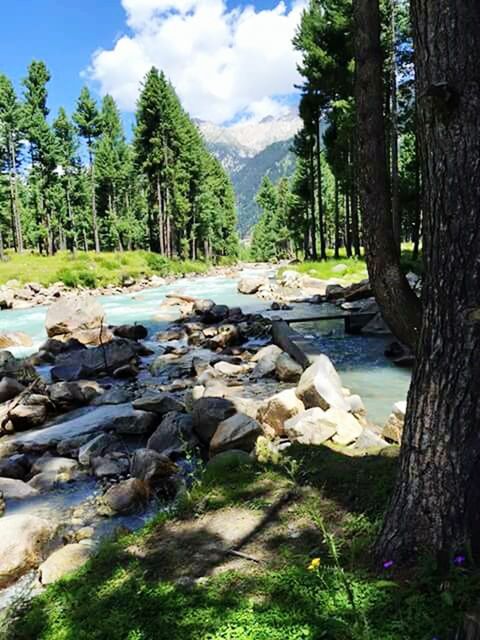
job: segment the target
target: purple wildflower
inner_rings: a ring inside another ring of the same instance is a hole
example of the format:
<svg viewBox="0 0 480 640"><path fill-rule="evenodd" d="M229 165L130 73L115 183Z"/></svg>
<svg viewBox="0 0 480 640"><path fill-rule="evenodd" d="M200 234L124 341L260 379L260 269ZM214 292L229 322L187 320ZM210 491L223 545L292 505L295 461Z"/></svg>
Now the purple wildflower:
<svg viewBox="0 0 480 640"><path fill-rule="evenodd" d="M453 562L455 566L460 566L464 565L466 560L465 556L461 555L459 555L454 558Z"/></svg>
<svg viewBox="0 0 480 640"><path fill-rule="evenodd" d="M394 563L394 561L390 560L389 561L385 561L383 564L383 568L385 569L389 569L393 567Z"/></svg>

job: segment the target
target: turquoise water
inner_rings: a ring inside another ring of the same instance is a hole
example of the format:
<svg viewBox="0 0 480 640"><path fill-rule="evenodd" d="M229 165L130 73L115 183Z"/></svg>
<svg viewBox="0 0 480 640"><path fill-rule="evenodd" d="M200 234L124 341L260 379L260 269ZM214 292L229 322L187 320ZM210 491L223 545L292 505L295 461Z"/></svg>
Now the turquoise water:
<svg viewBox="0 0 480 640"><path fill-rule="evenodd" d="M367 408L370 419L380 424L384 423L394 403L406 398L411 373L393 366L383 355L386 342L383 338L376 338L344 335L342 321L311 322L294 325L296 330L306 334L313 334L324 352L330 357L341 374L344 385L362 397ZM164 325L154 319L166 294L175 292L201 298L209 298L220 304L239 306L246 312L265 312L271 305L253 296L247 296L237 293L237 279L216 276L182 279L160 288L148 289L135 293L98 297L106 312L106 322L110 324L141 323L152 329L159 330ZM20 331L32 336L34 347L10 349L17 356L27 355L37 350L46 337L44 326L47 307L35 307L31 309L0 312L0 332L11 331ZM308 307L318 314L321 309L317 307ZM247 275L252 272L246 271L241 275Z"/></svg>

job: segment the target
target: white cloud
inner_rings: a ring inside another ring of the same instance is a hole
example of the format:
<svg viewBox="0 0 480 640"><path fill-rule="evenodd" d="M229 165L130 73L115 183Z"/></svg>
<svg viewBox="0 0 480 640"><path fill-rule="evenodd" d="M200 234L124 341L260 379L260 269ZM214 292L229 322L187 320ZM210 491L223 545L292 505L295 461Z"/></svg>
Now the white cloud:
<svg viewBox="0 0 480 640"><path fill-rule="evenodd" d="M94 53L88 75L99 84L101 93L109 93L116 99L123 110L134 111L141 80L152 65L162 69L172 81L185 107L195 117L220 123L233 119L241 113L255 119L283 113L284 108L275 97L292 93L294 84L299 80L296 68L298 57L291 43L305 0L295 0L292 6L288 8L282 0L271 9L258 11L252 6L228 10L224 0L122 0L132 34L121 36L110 50L101 50Z"/></svg>

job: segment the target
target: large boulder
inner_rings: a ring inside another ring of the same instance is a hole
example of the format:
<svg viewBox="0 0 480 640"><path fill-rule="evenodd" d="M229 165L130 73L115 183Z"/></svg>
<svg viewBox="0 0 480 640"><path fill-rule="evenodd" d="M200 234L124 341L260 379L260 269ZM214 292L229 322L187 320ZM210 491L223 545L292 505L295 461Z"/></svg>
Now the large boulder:
<svg viewBox="0 0 480 640"><path fill-rule="evenodd" d="M43 585L48 585L81 568L90 558L93 552L93 547L90 545L76 543L69 544L57 550L49 556L47 560L39 566L40 580Z"/></svg>
<svg viewBox="0 0 480 640"><path fill-rule="evenodd" d="M197 444L197 441L193 434L193 420L191 415L175 412L171 412L164 416L162 421L155 431L150 437L147 444L147 448L168 456L178 455L184 452L190 446Z"/></svg>
<svg viewBox="0 0 480 640"><path fill-rule="evenodd" d="M178 472L178 467L165 455L159 453L151 448L146 449L139 449L135 451L132 461L130 473L134 477L152 485Z"/></svg>
<svg viewBox="0 0 480 640"><path fill-rule="evenodd" d="M215 306L215 302L211 300L207 299L196 299L193 305L193 311L198 315L202 315L209 312Z"/></svg>
<svg viewBox="0 0 480 640"><path fill-rule="evenodd" d="M320 445L333 437L337 431L337 427L325 417L326 413L318 407L314 407L288 420L284 424L284 431L286 436L291 440L307 445Z"/></svg>
<svg viewBox="0 0 480 640"><path fill-rule="evenodd" d="M333 441L337 444L346 446L354 442L362 434L363 428L357 418L347 411L345 410L332 407L325 412L325 419L336 427L336 433L333 437Z"/></svg>
<svg viewBox="0 0 480 640"><path fill-rule="evenodd" d="M90 296L78 296L74 297L62 298L49 307L45 322L45 327L49 338L59 336L61 340L73 337L85 344L98 344L98 339L104 323L105 315L104 309L96 299Z"/></svg>
<svg viewBox="0 0 480 640"><path fill-rule="evenodd" d="M31 464L27 455L23 454L15 454L6 458L0 459L0 478L8 478L18 480L24 480L27 476L29 472Z"/></svg>
<svg viewBox="0 0 480 640"><path fill-rule="evenodd" d="M298 363L287 353L282 353L277 359L275 365L275 371L277 379L283 382L298 382L303 374L303 367Z"/></svg>
<svg viewBox="0 0 480 640"><path fill-rule="evenodd" d="M39 565L42 560L47 546L55 532L54 525L46 520L32 515L14 515L0 518L0 588L5 587L31 569Z"/></svg>
<svg viewBox="0 0 480 640"><path fill-rule="evenodd" d="M57 358L57 364L51 370L52 379L56 381L66 381L79 380L83 378L94 377L107 373L112 373L121 367L138 361L138 345L133 341L122 339L115 339L105 345L84 350L63 354Z"/></svg>
<svg viewBox="0 0 480 640"><path fill-rule="evenodd" d="M196 434L203 443L208 445L213 437L220 423L236 413L236 409L232 402L224 398L210 397L204 397L194 403L193 414L193 428Z"/></svg>
<svg viewBox="0 0 480 640"><path fill-rule="evenodd" d="M23 385L14 378L7 377L3 377L0 381L0 404L7 401L12 399L21 393L25 389L24 385Z"/></svg>
<svg viewBox="0 0 480 640"><path fill-rule="evenodd" d="M348 411L350 407L343 394L341 381L339 376L332 363L328 357L322 354L316 360L309 368L305 370L300 379L297 389L297 395L303 402L306 408L321 407L324 411L332 407Z"/></svg>
<svg viewBox="0 0 480 640"><path fill-rule="evenodd" d="M149 493L147 484L143 481L136 478L131 478L114 485L104 494L102 501L107 510L113 513L126 514L141 510L148 501Z"/></svg>
<svg viewBox="0 0 480 640"><path fill-rule="evenodd" d="M264 277L253 276L251 277L246 277L239 280L237 287L238 291L243 294L250 295L257 293L261 287L267 283L267 279Z"/></svg>
<svg viewBox="0 0 480 640"><path fill-rule="evenodd" d="M26 430L40 426L45 422L48 414L49 401L48 397L38 394L32 394L8 411L8 416L13 426L16 431Z"/></svg>
<svg viewBox="0 0 480 640"><path fill-rule="evenodd" d="M21 480L0 477L0 494L6 499L16 499L16 500L34 497L38 495L38 491L33 488Z"/></svg>
<svg viewBox="0 0 480 640"><path fill-rule="evenodd" d="M210 456L232 449L243 450L249 452L254 448L258 436L262 434L262 429L260 425L257 421L246 415L241 413L237 413L220 423L210 443Z"/></svg>
<svg viewBox="0 0 480 640"><path fill-rule="evenodd" d="M177 412L181 412L185 410L184 404L175 398L172 394L164 392L158 392L156 393L149 393L134 401L133 406L135 409L152 412L161 416L173 411Z"/></svg>
<svg viewBox="0 0 480 640"><path fill-rule="evenodd" d="M259 410L258 417L261 422L271 428L278 435L283 435L285 422L303 412L305 408L303 403L297 396L294 389L287 389L275 395L266 401Z"/></svg>
<svg viewBox="0 0 480 640"><path fill-rule="evenodd" d="M256 379L264 377L273 374L276 368L276 364L278 359L283 352L278 346L273 344L262 348L254 355L251 361L256 364L251 376Z"/></svg>

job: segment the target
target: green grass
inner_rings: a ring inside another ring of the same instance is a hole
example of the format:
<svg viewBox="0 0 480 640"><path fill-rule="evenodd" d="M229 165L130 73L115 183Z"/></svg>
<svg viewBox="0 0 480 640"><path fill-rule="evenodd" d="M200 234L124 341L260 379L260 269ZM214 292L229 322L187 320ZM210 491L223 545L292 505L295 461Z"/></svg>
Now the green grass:
<svg viewBox="0 0 480 640"><path fill-rule="evenodd" d="M34 281L46 286L61 280L67 287L82 287L93 288L111 284L120 285L128 278L140 279L141 277L155 275L163 276L172 275L183 275L206 272L210 265L199 261L189 261L171 260L146 251L134 251L121 253L109 253L79 252L74 255L66 252L58 252L55 256L47 257L32 253L26 253L19 255L9 252L5 261L0 263L0 284L4 284L10 280L17 280L22 283Z"/></svg>
<svg viewBox="0 0 480 640"><path fill-rule="evenodd" d="M388 572L372 565L369 551L383 513L396 469L396 459L382 457L350 458L325 448L296 447L291 450L289 463L272 469L253 467L218 474L194 488L179 514L183 519L234 504L253 509L261 509L264 502L270 503L272 487L278 492L296 486L299 496L284 513L287 522L310 516L312 523L320 518L334 541L326 545L324 535L317 529L316 540L305 547L285 535L272 546L272 561L249 571L231 571L210 577L201 584L188 588L158 577L163 565L157 556L132 553L132 545L147 551L157 529L165 525L165 515L138 533L104 545L99 555L78 573L52 586L24 610L5 637L17 640L384 640L447 640L459 622L465 609L478 598L480 587L477 574L466 569L453 568L448 576L440 576L432 563L425 562L408 574L394 569ZM306 569L313 556L321 556L320 568L314 572ZM179 562L187 569L192 556L186 553Z"/></svg>

